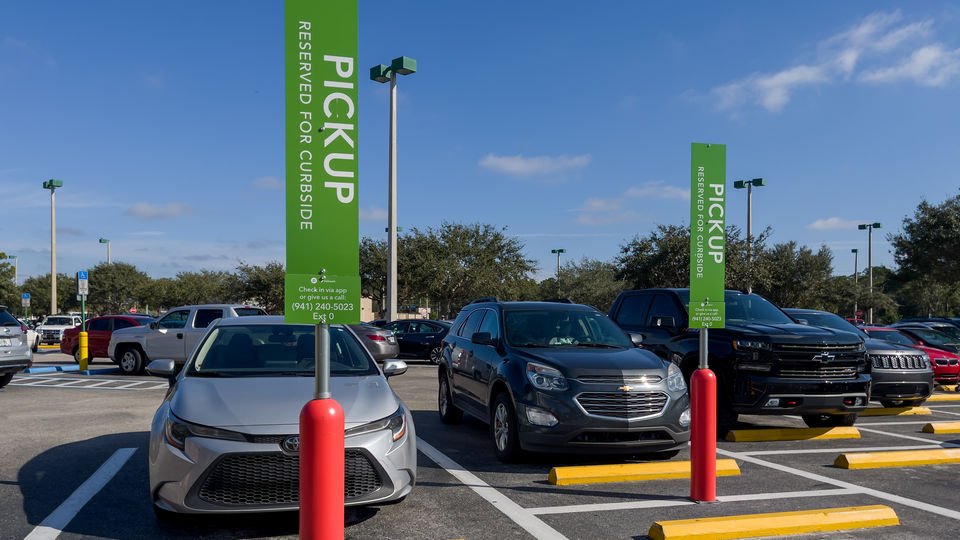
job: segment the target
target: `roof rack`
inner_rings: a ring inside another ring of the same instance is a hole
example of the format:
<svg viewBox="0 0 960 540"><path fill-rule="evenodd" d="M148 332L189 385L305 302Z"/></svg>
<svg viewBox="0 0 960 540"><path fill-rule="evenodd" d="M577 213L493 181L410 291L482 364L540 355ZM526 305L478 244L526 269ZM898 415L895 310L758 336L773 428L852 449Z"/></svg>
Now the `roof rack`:
<svg viewBox="0 0 960 540"><path fill-rule="evenodd" d="M486 297L482 297L475 299L470 302L470 304L480 303L493 302L499 302L498 298L494 296L490 296Z"/></svg>

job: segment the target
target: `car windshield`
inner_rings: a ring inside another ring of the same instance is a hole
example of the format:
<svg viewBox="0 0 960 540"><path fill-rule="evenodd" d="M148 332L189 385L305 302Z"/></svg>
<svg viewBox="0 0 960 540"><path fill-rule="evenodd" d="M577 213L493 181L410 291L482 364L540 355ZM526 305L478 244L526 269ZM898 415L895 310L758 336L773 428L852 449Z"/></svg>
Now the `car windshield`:
<svg viewBox="0 0 960 540"><path fill-rule="evenodd" d="M225 325L214 328L200 345L186 376L221 376L225 377L242 376L313 376L315 372L315 327L310 325L266 324L250 324L246 325ZM331 326L330 331L330 376L353 376L376 375L379 371L365 350L350 332L341 327Z"/></svg>
<svg viewBox="0 0 960 540"><path fill-rule="evenodd" d="M864 338L868 335L844 319L832 313L802 312L791 312L794 318L800 320L806 320L809 325L852 333Z"/></svg>
<svg viewBox="0 0 960 540"><path fill-rule="evenodd" d="M634 346L621 329L603 314L595 311L564 309L524 309L520 310L504 310L504 325L506 341L514 347L613 347L628 348Z"/></svg>
<svg viewBox="0 0 960 540"><path fill-rule="evenodd" d="M936 326L934 329L939 332L940 332L949 336L952 342L960 342L960 328L950 325L945 325L941 326Z"/></svg>
<svg viewBox="0 0 960 540"><path fill-rule="evenodd" d="M867 332L870 337L913 347L914 343L910 338L898 331L894 330L868 330Z"/></svg>
<svg viewBox="0 0 960 540"><path fill-rule="evenodd" d="M761 322L773 324L788 324L794 322L790 317L764 298L755 294L745 294L735 291L727 290L725 294L725 318L727 323L742 323ZM685 306L689 306L689 290L679 290L678 295Z"/></svg>
<svg viewBox="0 0 960 540"><path fill-rule="evenodd" d="M956 341L949 336L938 331L926 328L909 328L909 331L918 336L921 340L938 345L953 345Z"/></svg>
<svg viewBox="0 0 960 540"><path fill-rule="evenodd" d="M47 325L73 326L74 326L74 322L73 318L69 317L47 317L42 324Z"/></svg>

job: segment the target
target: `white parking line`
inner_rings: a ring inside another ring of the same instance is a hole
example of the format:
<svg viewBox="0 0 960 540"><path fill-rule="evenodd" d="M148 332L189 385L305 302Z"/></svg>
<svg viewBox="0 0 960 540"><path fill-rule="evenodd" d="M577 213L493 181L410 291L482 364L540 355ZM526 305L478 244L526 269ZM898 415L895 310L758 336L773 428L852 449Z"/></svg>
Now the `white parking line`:
<svg viewBox="0 0 960 540"><path fill-rule="evenodd" d="M488 502L537 539L543 539L566 540L567 538L535 516L528 510L523 508L473 474L444 454L418 437L417 442L418 450L479 495Z"/></svg>
<svg viewBox="0 0 960 540"><path fill-rule="evenodd" d="M937 441L926 438L917 437L908 435L887 432L858 426L860 431L904 439L922 442L939 444ZM944 446L957 446L957 445L950 443L944 443Z"/></svg>
<svg viewBox="0 0 960 540"><path fill-rule="evenodd" d="M54 386L60 387L67 386L78 384L84 381L83 379L69 379L71 380L66 380L57 384L51 385Z"/></svg>
<svg viewBox="0 0 960 540"><path fill-rule="evenodd" d="M929 444L923 445L901 446L854 447L842 448L831 448L787 450L753 451L741 452L740 455L753 456L778 455L813 454L882 451L909 450L923 450L957 446L951 443L947 443L941 444L933 442Z"/></svg>
<svg viewBox="0 0 960 540"><path fill-rule="evenodd" d="M960 512L870 488L863 487L850 483L787 466L774 463L738 453L717 448L717 454L751 463L815 481L832 485L850 490L854 493L861 493L892 502L954 519L960 521Z"/></svg>
<svg viewBox="0 0 960 540"><path fill-rule="evenodd" d="M937 413L946 414L956 416L960 416L960 413L949 411L940 410L939 408L935 409L935 408L930 407L931 411Z"/></svg>
<svg viewBox="0 0 960 540"><path fill-rule="evenodd" d="M687 498L676 498L629 502L588 504L534 508L528 508L527 511L537 515L543 515L606 511L614 511L678 506L699 504ZM824 490L817 490L771 493L762 493L728 496L717 496L717 502L736 502L793 498L847 495L859 493L858 491L849 489L826 489Z"/></svg>
<svg viewBox="0 0 960 540"><path fill-rule="evenodd" d="M860 421L863 419L858 419L855 427L870 426L883 426L906 425L924 425L930 422L928 420L910 421L903 421L881 422L872 422Z"/></svg>
<svg viewBox="0 0 960 540"><path fill-rule="evenodd" d="M101 490L115 475L123 466L136 450L136 448L121 448L116 451L105 463L32 531L24 540L52 540L56 538L87 502Z"/></svg>
<svg viewBox="0 0 960 540"><path fill-rule="evenodd" d="M92 384L86 385L85 388L92 388L104 385L109 383L113 381L107 380L103 380L105 381L99 381Z"/></svg>
<svg viewBox="0 0 960 540"><path fill-rule="evenodd" d="M46 377L37 377L35 380L31 377L29 382L20 382L10 383L13 385L26 386L30 386L35 385L41 383L46 383L57 380ZM25 379L23 378L18 378L18 381Z"/></svg>

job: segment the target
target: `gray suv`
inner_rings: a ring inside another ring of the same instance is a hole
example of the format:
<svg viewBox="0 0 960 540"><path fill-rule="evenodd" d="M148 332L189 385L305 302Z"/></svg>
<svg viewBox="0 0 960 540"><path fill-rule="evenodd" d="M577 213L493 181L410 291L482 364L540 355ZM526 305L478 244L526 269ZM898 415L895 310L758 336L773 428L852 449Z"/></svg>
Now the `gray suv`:
<svg viewBox="0 0 960 540"><path fill-rule="evenodd" d="M0 388L6 386L12 379L15 373L32 366L32 355L31 346L27 339L26 329L12 314L7 311L7 307L0 305Z"/></svg>

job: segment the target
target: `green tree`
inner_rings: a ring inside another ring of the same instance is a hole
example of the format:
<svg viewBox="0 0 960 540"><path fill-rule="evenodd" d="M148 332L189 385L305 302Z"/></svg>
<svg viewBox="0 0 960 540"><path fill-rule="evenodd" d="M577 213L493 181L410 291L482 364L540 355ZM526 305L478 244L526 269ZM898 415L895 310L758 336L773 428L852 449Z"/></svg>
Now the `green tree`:
<svg viewBox="0 0 960 540"><path fill-rule="evenodd" d="M754 289L775 304L782 307L798 307L822 309L824 305L823 299L827 282L831 276L832 268L832 253L825 245L816 253L806 246L797 246L795 241L775 245L762 254L769 272L769 281Z"/></svg>
<svg viewBox="0 0 960 540"><path fill-rule="evenodd" d="M886 236L894 249L894 259L904 280L924 277L941 284L950 284L955 282L960 272L960 194L937 205L924 201L919 204L912 217L904 217L902 232Z"/></svg>
<svg viewBox="0 0 960 540"><path fill-rule="evenodd" d="M50 315L50 300L51 284L50 273L44 275L27 278L20 287L20 291L31 293L31 316ZM77 280L73 277L66 274L57 273L57 311L61 313L80 312L80 302L76 299L77 293Z"/></svg>
<svg viewBox="0 0 960 540"><path fill-rule="evenodd" d="M114 314L125 313L132 306L138 303L138 293L144 284L149 281L149 277L144 273L131 264L120 262L109 264L102 262L88 271L89 292L87 305L91 313L106 314Z"/></svg>
<svg viewBox="0 0 960 540"><path fill-rule="evenodd" d="M284 289L285 269L284 264L278 261L272 261L263 266L249 265L241 261L236 268L236 277L243 301L252 301L257 305L265 309L268 313L278 315L284 314Z"/></svg>
<svg viewBox="0 0 960 540"><path fill-rule="evenodd" d="M365 237L360 241L359 256L359 269L361 281L361 294L372 299L374 313L382 314L386 295L388 258L386 241Z"/></svg>
<svg viewBox="0 0 960 540"><path fill-rule="evenodd" d="M593 306L606 313L619 293L626 288L626 282L617 278L617 269L614 263L585 258L577 262L570 261L562 267L560 272L561 286L563 296L577 303Z"/></svg>
<svg viewBox="0 0 960 540"><path fill-rule="evenodd" d="M5 305L13 313L20 317L23 315L23 308L21 307L20 290L14 282L15 272L14 266L7 257L6 253L0 252L0 305Z"/></svg>
<svg viewBox="0 0 960 540"><path fill-rule="evenodd" d="M198 272L181 272L176 275L175 286L176 303L182 305L204 304L211 303L235 303L241 300L242 293L235 288L236 280L230 272L209 270L204 269Z"/></svg>
<svg viewBox="0 0 960 540"><path fill-rule="evenodd" d="M178 305L178 296L176 292L176 281L171 278L159 278L157 279L149 279L140 284L135 291L134 296L143 308L144 312L157 315L163 313L168 308Z"/></svg>

